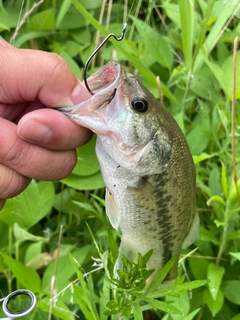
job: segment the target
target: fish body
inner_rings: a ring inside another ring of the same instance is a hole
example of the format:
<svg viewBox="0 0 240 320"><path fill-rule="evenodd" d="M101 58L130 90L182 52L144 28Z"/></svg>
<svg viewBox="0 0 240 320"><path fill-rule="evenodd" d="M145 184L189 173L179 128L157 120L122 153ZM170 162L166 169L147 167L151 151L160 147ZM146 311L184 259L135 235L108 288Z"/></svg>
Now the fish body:
<svg viewBox="0 0 240 320"><path fill-rule="evenodd" d="M123 71L120 65L115 62L110 62L89 78L88 83L96 94L86 101L74 107L58 108L75 122L90 129L97 134L96 151L106 188L106 212L113 227L122 231L122 235L119 258L115 268L121 268L121 255L123 254L133 261L137 261L138 251L143 255L153 248L153 253L147 265L149 269L156 269L153 274L148 280L148 284L154 276L173 255L180 255L181 249L190 245L197 237L199 224L195 200L195 171L193 161L185 138L173 117L169 114L155 97L132 75ZM169 274L167 279L169 283L177 277L177 262Z"/></svg>

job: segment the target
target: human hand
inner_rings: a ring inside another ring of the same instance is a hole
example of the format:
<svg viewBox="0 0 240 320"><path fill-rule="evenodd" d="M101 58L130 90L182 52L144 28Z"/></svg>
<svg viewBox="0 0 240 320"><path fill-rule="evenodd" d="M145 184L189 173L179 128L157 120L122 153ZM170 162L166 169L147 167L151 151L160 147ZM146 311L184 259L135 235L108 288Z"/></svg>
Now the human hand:
<svg viewBox="0 0 240 320"><path fill-rule="evenodd" d="M42 180L57 180L66 177L73 169L76 163L76 155L75 148L87 142L91 136L91 132L87 129L76 124L59 112L50 108L65 106L71 106L89 98L89 94L85 87L73 74L70 69L61 57L54 54L36 50L22 49L17 49L0 39L0 131L1 135L0 144L0 209L4 206L5 200L18 194L24 190L30 182L32 178Z"/></svg>

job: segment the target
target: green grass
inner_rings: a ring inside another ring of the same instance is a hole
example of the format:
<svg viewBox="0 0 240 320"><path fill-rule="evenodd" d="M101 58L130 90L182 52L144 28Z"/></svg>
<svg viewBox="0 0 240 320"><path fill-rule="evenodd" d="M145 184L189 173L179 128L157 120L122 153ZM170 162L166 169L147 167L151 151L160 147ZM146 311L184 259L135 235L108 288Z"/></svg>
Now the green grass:
<svg viewBox="0 0 240 320"><path fill-rule="evenodd" d="M208 320L213 319L240 320L240 223L239 219L240 161L240 150L238 144L240 132L240 54L237 52L236 73L235 119L232 123L233 40L240 34L240 6L237 1L208 0L152 1L136 0L130 13L131 1L114 1L109 11L110 23L106 30L108 6L104 8L103 22L98 21L103 1L67 0L46 0L26 18L15 39L15 46L25 48L35 48L60 54L67 62L78 77L82 78L82 68L95 47L95 39L98 32L104 37L110 32L121 34L124 11L129 20L125 39L119 43L111 39L96 57L95 64L89 68L89 75L113 58L113 49L124 68L138 76L157 98L159 94L156 82L157 75L161 80L161 88L165 106L178 122L187 139L195 162L197 179L196 197L201 224L199 237L193 245L182 253L185 258L179 265L179 278L175 284L168 288L156 291L156 282L143 294L142 287L148 274L145 265L148 257L139 257L137 265L125 260L125 268L117 281L112 279L114 262L118 254L119 232L112 229L105 215L104 202L104 187L94 149L94 141L78 149L79 161L71 176L60 182L32 182L25 192L7 202L0 215L0 288L4 295L19 287L25 287L37 294L38 302L36 309L28 319L41 320L48 319L49 309L53 319L91 319L112 320L119 319ZM0 2L0 36L9 41L17 25L21 5L21 1L7 0ZM27 0L23 8L22 17L33 5L35 1ZM162 280L172 261L158 274L158 281ZM54 294L50 286L53 275L56 279ZM236 149L232 148L232 135L236 141ZM51 298L57 294L55 304ZM63 234L58 245L61 229Z"/></svg>

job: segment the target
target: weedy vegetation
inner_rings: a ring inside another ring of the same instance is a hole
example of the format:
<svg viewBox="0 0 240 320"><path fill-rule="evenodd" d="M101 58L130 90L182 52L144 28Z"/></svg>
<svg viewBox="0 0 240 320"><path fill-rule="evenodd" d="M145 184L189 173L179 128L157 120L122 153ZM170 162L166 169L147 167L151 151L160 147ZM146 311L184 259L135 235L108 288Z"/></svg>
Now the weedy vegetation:
<svg viewBox="0 0 240 320"><path fill-rule="evenodd" d="M196 197L201 224L199 237L191 247L183 251L179 264L179 279L168 288L157 288L174 262L174 258L168 262L148 288L144 290L144 284L151 271L146 270L146 263L151 253L139 257L136 264L123 258L123 268L117 279L113 279L113 265L117 258L120 233L112 229L105 214L104 203L104 186L94 149L95 137L91 142L77 149L78 163L70 176L59 182L33 181L23 193L7 202L0 215L0 288L3 296L17 288L27 288L37 295L38 303L33 313L25 318L37 320L54 319L72 320L76 319L99 320L129 319L198 320L240 320L240 150L239 146L240 132L240 52L236 46L240 32L240 5L238 0L173 0L157 1L135 0L130 13L131 1L42 0L34 1L0 0L0 36L18 47L31 48L54 52L62 56L70 66L76 76L82 79L82 69L87 59L101 39L111 31L120 36L123 22L128 21L128 27L125 38L121 43L112 39L95 58L89 69L89 75L110 60L118 60L127 70L135 75L158 97L163 101L165 107L175 118L186 136L195 162L197 179Z"/></svg>

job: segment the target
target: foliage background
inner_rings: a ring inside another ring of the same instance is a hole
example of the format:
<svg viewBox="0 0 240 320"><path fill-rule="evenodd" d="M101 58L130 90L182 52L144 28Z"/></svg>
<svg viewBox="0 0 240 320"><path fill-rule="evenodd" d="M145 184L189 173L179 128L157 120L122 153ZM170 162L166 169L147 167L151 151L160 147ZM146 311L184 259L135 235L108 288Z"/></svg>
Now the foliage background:
<svg viewBox="0 0 240 320"><path fill-rule="evenodd" d="M239 103L240 93L240 51L237 52L236 75L236 95L232 97L233 51L233 41L240 32L240 5L238 0L172 0L159 1L135 0L129 17L131 1L44 0L29 14L23 17L38 2L30 0L25 1L21 12L22 1L0 0L0 35L9 42L17 27L20 11L23 23L14 40L15 47L38 49L57 53L64 58L77 76L82 80L82 67L100 40L110 32L120 35L122 23L128 20L128 27L125 40L119 43L114 40L108 43L96 58L89 71L90 75L108 60L116 59L147 86L158 99L159 92L155 77L160 76L164 105L175 118L185 134L195 161L197 176L197 201L201 224L199 237L191 248L184 251L184 255L197 248L179 267L180 273L187 272L187 280L210 279L209 284L189 292L163 298L175 309L163 312L156 306L142 314L144 305L133 314L136 319L198 319L240 320L240 225L239 216L240 199L239 195L240 183L239 149L240 121ZM110 309L105 306L110 299L108 286L105 281L105 270L95 271L86 288L84 280L75 290L78 294L73 293L71 284L76 278L76 269L80 280L79 268L85 273L101 266L96 259L94 268L92 257L99 258L99 254L87 227L86 221L102 251L107 250L109 245L108 231L111 227L104 213L104 185L94 151L94 138L89 144L78 149L78 163L72 174L62 181L56 182L33 181L26 191L7 202L0 215L0 287L4 296L18 287L26 287L38 295L37 308L29 319L49 319L48 312L55 319L75 319L78 315L82 319L108 319L104 312ZM64 294L58 295L54 305L50 298L63 290ZM118 244L120 234L115 231L113 238ZM69 251L78 263L77 269L69 255ZM51 283L54 275L56 279L54 290ZM180 314L175 314L176 308L180 310ZM232 144L235 138L236 147Z"/></svg>

